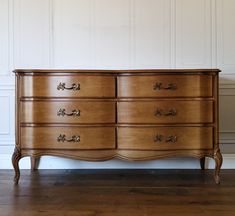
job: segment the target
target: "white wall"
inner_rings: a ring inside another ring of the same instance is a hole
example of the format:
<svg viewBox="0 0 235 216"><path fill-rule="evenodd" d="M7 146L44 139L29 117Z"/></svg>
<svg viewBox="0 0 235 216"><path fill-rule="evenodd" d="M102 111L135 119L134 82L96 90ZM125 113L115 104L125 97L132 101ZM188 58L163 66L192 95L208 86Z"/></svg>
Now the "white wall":
<svg viewBox="0 0 235 216"><path fill-rule="evenodd" d="M234 41L235 35L235 0L230 0L0 0L0 103L1 107L0 116L0 168L11 168L10 157L13 151L14 141L14 77L11 71L15 68L103 68L107 69L144 68L219 68L223 70L220 81L220 138L221 146L225 160L223 167L235 167L235 115L233 115L235 108L235 45ZM107 167L160 167L164 168L171 167L194 168L199 166L197 160L191 159L187 160L173 159L160 162L129 163L116 161L101 163L89 163L48 157L44 157L40 167L46 168ZM21 160L21 168L29 167L28 159ZM214 166L211 161L209 167Z"/></svg>

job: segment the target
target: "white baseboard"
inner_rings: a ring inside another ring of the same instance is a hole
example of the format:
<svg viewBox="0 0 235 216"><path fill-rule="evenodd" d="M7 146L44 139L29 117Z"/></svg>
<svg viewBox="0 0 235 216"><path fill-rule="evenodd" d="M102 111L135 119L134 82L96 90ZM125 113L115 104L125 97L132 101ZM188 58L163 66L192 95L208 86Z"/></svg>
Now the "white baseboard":
<svg viewBox="0 0 235 216"><path fill-rule="evenodd" d="M123 161L115 159L103 162L88 162L57 157L47 156L42 156L40 162L39 169L199 169L200 167L198 159L192 158L174 158L158 160L149 161L141 162L131 162ZM223 162L222 169L235 169L235 154L223 154ZM0 169L12 169L11 156L10 154L0 154ZM20 160L20 169L30 169L30 162L29 157L25 157ZM206 169L214 169L214 160L209 158L206 161Z"/></svg>

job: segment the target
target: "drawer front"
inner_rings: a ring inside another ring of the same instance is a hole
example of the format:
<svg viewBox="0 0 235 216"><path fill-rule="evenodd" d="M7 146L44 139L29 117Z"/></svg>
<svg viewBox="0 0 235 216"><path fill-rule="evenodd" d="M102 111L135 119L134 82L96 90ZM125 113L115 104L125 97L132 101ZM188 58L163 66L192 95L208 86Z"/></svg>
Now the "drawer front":
<svg viewBox="0 0 235 216"><path fill-rule="evenodd" d="M82 149L86 150L93 149L115 149L115 128L109 127L21 127L21 148L32 149Z"/></svg>
<svg viewBox="0 0 235 216"><path fill-rule="evenodd" d="M149 150L178 150L183 149L181 150L196 149L213 149L213 127L159 127L147 128L135 127L137 128L132 127L126 128L128 127L119 127L118 130L118 149Z"/></svg>
<svg viewBox="0 0 235 216"><path fill-rule="evenodd" d="M28 97L115 97L115 78L112 76L90 76L80 75L74 76L76 75L66 76L53 76L25 76L21 77L21 96Z"/></svg>
<svg viewBox="0 0 235 216"><path fill-rule="evenodd" d="M21 102L22 111L21 118L22 123L26 122L31 123L115 123L115 102L104 102L76 101L65 102L63 101L52 101L48 102L44 101L35 101L33 102L29 101Z"/></svg>
<svg viewBox="0 0 235 216"><path fill-rule="evenodd" d="M169 101L157 101L145 102L147 101L142 102L138 101L128 102L118 102L118 123L213 123L213 101L183 101L171 100Z"/></svg>
<svg viewBox="0 0 235 216"><path fill-rule="evenodd" d="M212 75L157 75L155 76L126 76L118 77L118 96L121 97L212 97Z"/></svg>

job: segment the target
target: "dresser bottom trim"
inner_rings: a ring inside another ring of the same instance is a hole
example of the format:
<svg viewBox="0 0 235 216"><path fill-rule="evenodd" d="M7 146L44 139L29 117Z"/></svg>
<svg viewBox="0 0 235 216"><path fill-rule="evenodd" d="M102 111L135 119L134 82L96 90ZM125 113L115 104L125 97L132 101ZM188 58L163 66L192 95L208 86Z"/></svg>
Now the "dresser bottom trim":
<svg viewBox="0 0 235 216"><path fill-rule="evenodd" d="M12 162L15 172L15 176L14 181L17 185L20 177L19 160L24 157L29 156L34 160L38 159L39 157L48 155L49 156L56 156L69 158L87 161L104 161L109 160L115 158L130 161L140 161L153 160L172 157L194 157L200 159L201 164L201 168L204 169L204 163L205 157L209 157L215 159L215 172L214 176L216 184L220 184L220 176L219 176L222 163L222 156L219 149L213 150L194 150L186 151L188 150L156 151L149 151L127 150L99 150L101 151L93 150L95 151L89 150L80 151L62 150L28 150L20 149L16 147L12 157ZM35 169L35 167L32 168Z"/></svg>

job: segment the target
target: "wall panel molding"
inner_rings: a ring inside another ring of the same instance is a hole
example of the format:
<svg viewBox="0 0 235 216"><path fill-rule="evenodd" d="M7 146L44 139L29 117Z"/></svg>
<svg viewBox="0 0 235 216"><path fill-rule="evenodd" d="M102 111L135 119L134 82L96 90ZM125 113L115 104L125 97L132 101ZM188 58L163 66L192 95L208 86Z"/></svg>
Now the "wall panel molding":
<svg viewBox="0 0 235 216"><path fill-rule="evenodd" d="M0 6L1 10L0 15L0 27L1 31L0 38L0 76L2 79L2 76L9 76L10 54L10 26L11 28L10 19L10 1L6 0L0 0Z"/></svg>
<svg viewBox="0 0 235 216"><path fill-rule="evenodd" d="M48 68L50 65L50 0L42 0L38 1L26 0L15 0L14 3L14 63L16 68Z"/></svg>
<svg viewBox="0 0 235 216"><path fill-rule="evenodd" d="M234 125L235 119L234 113L235 101L235 97L234 92L235 94L235 89L230 90L228 91L233 91L231 95L227 91L225 96L225 94L222 94L220 97L219 105L220 117L220 126L221 136L222 142L227 143L235 143L234 141L235 139L235 123Z"/></svg>
<svg viewBox="0 0 235 216"><path fill-rule="evenodd" d="M11 152L8 147L13 145L15 140L14 133L15 135L15 110L14 105L15 105L14 101L15 101L14 95L14 91L8 90L0 90L0 100L1 108L0 117L1 121L0 128L0 152L3 154Z"/></svg>
<svg viewBox="0 0 235 216"><path fill-rule="evenodd" d="M234 0L217 0L217 47L218 53L217 51L218 67L220 68L227 73L235 73L235 45L234 41L235 31L235 25L230 21L234 20L235 9L235 5Z"/></svg>
<svg viewBox="0 0 235 216"><path fill-rule="evenodd" d="M0 145L6 143L8 143L14 140L15 128L15 94L14 89L8 90L10 89L4 89L0 87L0 100L1 108L0 117L1 121L0 128Z"/></svg>
<svg viewBox="0 0 235 216"><path fill-rule="evenodd" d="M10 135L10 111L9 113L10 107L10 97L9 95L5 95L1 93L0 98L1 109L0 116L1 122L3 122L3 124L0 124L0 138L3 134L4 136L6 135Z"/></svg>
<svg viewBox="0 0 235 216"><path fill-rule="evenodd" d="M214 68L218 68L217 63L217 0L210 0L211 16L211 61L211 67Z"/></svg>
<svg viewBox="0 0 235 216"><path fill-rule="evenodd" d="M167 0L134 0L132 6L133 7L132 22L133 30L132 34L133 52L132 50L133 58L133 66L136 68L171 68L171 1Z"/></svg>
<svg viewBox="0 0 235 216"><path fill-rule="evenodd" d="M13 71L13 69L8 72L11 74L4 76L0 76L0 90L3 89L8 89L10 90L15 89L15 77Z"/></svg>
<svg viewBox="0 0 235 216"><path fill-rule="evenodd" d="M94 4L93 7L94 15L93 19L94 31L93 33L94 47L95 67L97 68L116 69L114 68L124 69L130 68L130 7L131 5L129 0L93 0Z"/></svg>
<svg viewBox="0 0 235 216"><path fill-rule="evenodd" d="M57 0L53 2L53 21L53 41L52 39L53 47L53 52L54 56L53 60L55 68L87 68L91 67L92 57L91 53L92 47L92 16L91 11L92 5L92 0Z"/></svg>
<svg viewBox="0 0 235 216"><path fill-rule="evenodd" d="M227 144L235 144L235 131L221 131L220 134L220 143Z"/></svg>
<svg viewBox="0 0 235 216"><path fill-rule="evenodd" d="M224 74L223 72L221 73L220 74L219 87L220 91L220 95L223 96L234 96L235 94L235 73L233 74Z"/></svg>
<svg viewBox="0 0 235 216"><path fill-rule="evenodd" d="M229 0L104 0L0 0L0 98L1 108L6 115L0 115L1 124L0 129L0 152L8 154L12 152L14 141L14 99L15 79L12 70L16 68L102 68L110 69L143 68L194 68L217 67L223 71L220 75L220 110L221 122L220 141L223 151L225 145L235 152L235 118L233 114L235 109L235 27L234 23L235 11L235 0ZM73 167L72 162L67 165ZM63 159L60 166L63 167ZM49 162L53 164L53 159Z"/></svg>
<svg viewBox="0 0 235 216"><path fill-rule="evenodd" d="M212 16L211 5L211 1L199 0L176 0L176 12L175 16L176 24L176 68L210 68L212 65L211 58L212 60L212 33L211 22Z"/></svg>
<svg viewBox="0 0 235 216"><path fill-rule="evenodd" d="M235 96L235 87L234 85L232 86L223 86L221 89L220 87L219 94L221 98L224 97L228 96L233 97ZM225 104L221 105L224 106L228 106ZM234 100L234 98L231 98L231 100ZM230 106L234 106L232 105L230 104Z"/></svg>

